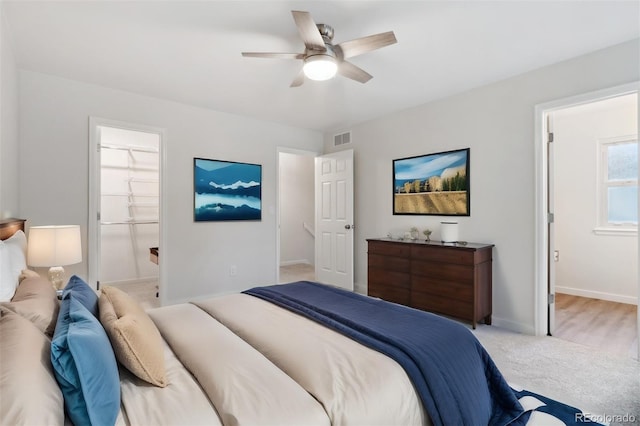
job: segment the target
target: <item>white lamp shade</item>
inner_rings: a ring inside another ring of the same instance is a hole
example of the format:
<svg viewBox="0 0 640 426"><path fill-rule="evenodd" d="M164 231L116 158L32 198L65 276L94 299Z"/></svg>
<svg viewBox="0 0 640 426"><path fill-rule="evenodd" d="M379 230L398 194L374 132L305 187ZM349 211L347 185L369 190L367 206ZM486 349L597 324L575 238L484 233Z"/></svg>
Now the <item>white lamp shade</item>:
<svg viewBox="0 0 640 426"><path fill-rule="evenodd" d="M314 55L306 59L303 66L303 69L305 76L312 80L321 81L327 80L332 78L336 75L337 69L336 59L328 55Z"/></svg>
<svg viewBox="0 0 640 426"><path fill-rule="evenodd" d="M39 267L48 267L70 265L82 262L82 254L80 228L79 225L64 225L62 226L38 226L30 227L29 232L27 252L27 262L30 266Z"/></svg>

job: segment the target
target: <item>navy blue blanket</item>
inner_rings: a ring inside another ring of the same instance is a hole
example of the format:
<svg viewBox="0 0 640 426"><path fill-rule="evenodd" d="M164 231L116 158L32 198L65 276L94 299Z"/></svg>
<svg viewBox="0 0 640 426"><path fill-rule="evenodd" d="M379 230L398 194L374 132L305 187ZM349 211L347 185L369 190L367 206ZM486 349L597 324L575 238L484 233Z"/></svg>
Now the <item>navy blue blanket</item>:
<svg viewBox="0 0 640 426"><path fill-rule="evenodd" d="M254 288L243 292L271 302L312 319L392 358L403 367L412 381L427 412L435 425L512 425L524 423L523 409L510 387L506 382L486 351L469 330L458 323L432 314L312 282L300 282L289 284Z"/></svg>

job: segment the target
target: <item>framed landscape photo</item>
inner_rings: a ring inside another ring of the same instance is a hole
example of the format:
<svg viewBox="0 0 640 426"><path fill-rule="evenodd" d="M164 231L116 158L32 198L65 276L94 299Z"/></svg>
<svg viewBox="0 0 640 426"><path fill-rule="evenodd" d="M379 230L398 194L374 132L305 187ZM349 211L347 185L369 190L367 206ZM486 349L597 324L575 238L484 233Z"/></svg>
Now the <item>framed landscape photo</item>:
<svg viewBox="0 0 640 426"><path fill-rule="evenodd" d="M437 153L393 160L393 215L431 215L454 216L470 216L470 148Z"/></svg>
<svg viewBox="0 0 640 426"><path fill-rule="evenodd" d="M228 161L194 158L194 218L195 222L206 221L234 221L261 220L261 165Z"/></svg>

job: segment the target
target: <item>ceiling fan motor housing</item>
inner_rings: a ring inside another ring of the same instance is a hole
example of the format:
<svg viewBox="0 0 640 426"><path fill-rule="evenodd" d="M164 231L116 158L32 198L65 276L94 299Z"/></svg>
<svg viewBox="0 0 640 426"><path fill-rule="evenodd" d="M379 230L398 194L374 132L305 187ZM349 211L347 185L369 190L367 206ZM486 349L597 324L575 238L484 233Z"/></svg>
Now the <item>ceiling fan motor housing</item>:
<svg viewBox="0 0 640 426"><path fill-rule="evenodd" d="M334 35L334 30L331 26L324 24L318 24L316 25L325 43L331 43Z"/></svg>

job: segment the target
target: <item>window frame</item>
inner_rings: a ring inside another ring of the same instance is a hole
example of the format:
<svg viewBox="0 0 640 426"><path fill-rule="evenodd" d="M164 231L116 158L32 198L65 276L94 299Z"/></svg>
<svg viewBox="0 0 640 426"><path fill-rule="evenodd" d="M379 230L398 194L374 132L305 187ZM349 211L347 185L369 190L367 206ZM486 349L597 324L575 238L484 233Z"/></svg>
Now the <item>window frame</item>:
<svg viewBox="0 0 640 426"><path fill-rule="evenodd" d="M597 165L597 180L598 184L597 193L597 225L593 231L597 235L626 235L633 236L638 234L638 224L628 223L613 223L609 222L608 213L608 191L610 187L638 186L638 178L621 181L612 182L608 180L608 148L613 145L617 145L629 143L634 143L639 144L638 139L638 134L607 138L599 138L597 145L598 150Z"/></svg>

